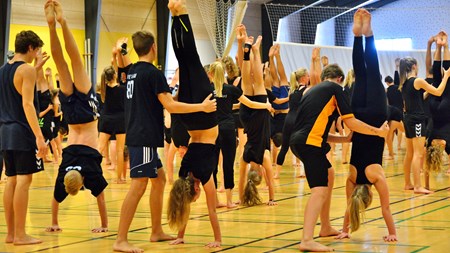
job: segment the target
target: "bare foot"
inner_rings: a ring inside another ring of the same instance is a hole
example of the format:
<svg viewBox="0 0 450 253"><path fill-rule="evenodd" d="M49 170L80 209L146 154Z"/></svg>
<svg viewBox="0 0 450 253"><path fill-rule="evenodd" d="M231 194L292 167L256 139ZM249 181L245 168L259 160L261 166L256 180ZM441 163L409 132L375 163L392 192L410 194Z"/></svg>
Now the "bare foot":
<svg viewBox="0 0 450 253"><path fill-rule="evenodd" d="M44 6L45 15L47 20L47 23L51 26L55 26L56 22L55 20L54 5L52 0L47 0Z"/></svg>
<svg viewBox="0 0 450 253"><path fill-rule="evenodd" d="M355 37L361 37L362 35L362 9L359 9L355 12L354 17L353 27L352 29Z"/></svg>
<svg viewBox="0 0 450 253"><path fill-rule="evenodd" d="M257 51L258 53L261 45L262 40L262 36L260 35L259 35L256 40L252 47L252 51L256 53Z"/></svg>
<svg viewBox="0 0 450 253"><path fill-rule="evenodd" d="M136 253L140 253L144 252L144 250L134 246L126 241L118 242L116 241L113 245L113 250L116 251L123 252Z"/></svg>
<svg viewBox="0 0 450 253"><path fill-rule="evenodd" d="M11 235L8 234L5 239L5 243L9 244L7 243L13 243L14 241L14 237L15 236Z"/></svg>
<svg viewBox="0 0 450 253"><path fill-rule="evenodd" d="M226 191L225 190L224 186L220 186L217 190L217 192L218 192L222 193Z"/></svg>
<svg viewBox="0 0 450 253"><path fill-rule="evenodd" d="M60 2L54 0L53 2L54 6L54 8L56 16L56 21L59 23L63 23L61 22L65 21L65 19L63 15L63 12L61 3L58 3Z"/></svg>
<svg viewBox="0 0 450 253"><path fill-rule="evenodd" d="M435 192L425 189L427 188L422 187L416 188L414 186L414 193L419 194L430 194Z"/></svg>
<svg viewBox="0 0 450 253"><path fill-rule="evenodd" d="M227 207L227 204L221 203L220 202L216 204L216 208L220 208Z"/></svg>
<svg viewBox="0 0 450 253"><path fill-rule="evenodd" d="M231 209L234 208L238 207L238 205L232 202L231 203L227 203L227 208Z"/></svg>
<svg viewBox="0 0 450 253"><path fill-rule="evenodd" d="M98 227L100 228L95 228L90 231L93 233L103 233L108 232L108 228L106 227Z"/></svg>
<svg viewBox="0 0 450 253"><path fill-rule="evenodd" d="M371 25L371 14L365 9L363 9L362 16L362 34L367 37L373 36L373 33Z"/></svg>
<svg viewBox="0 0 450 253"><path fill-rule="evenodd" d="M334 251L334 249L321 244L314 241L304 242L302 241L299 246L300 251L305 252L305 251L318 252L327 252Z"/></svg>
<svg viewBox="0 0 450 253"><path fill-rule="evenodd" d="M326 237L339 235L340 233L339 231L332 227L327 227L329 228L321 228L321 230L319 234L320 237Z"/></svg>
<svg viewBox="0 0 450 253"><path fill-rule="evenodd" d="M168 7L174 16L178 16L180 15L187 14L186 1L187 0L169 0Z"/></svg>
<svg viewBox="0 0 450 253"><path fill-rule="evenodd" d="M414 186L412 185L405 185L404 190L414 190Z"/></svg>
<svg viewBox="0 0 450 253"><path fill-rule="evenodd" d="M153 242L167 241L171 240L175 240L177 238L170 235L166 234L163 232L160 233L156 234L152 234L150 238L150 241Z"/></svg>
<svg viewBox="0 0 450 253"><path fill-rule="evenodd" d="M53 225L51 226L46 228L45 231L46 232L60 232L63 230L57 225Z"/></svg>
<svg viewBox="0 0 450 253"><path fill-rule="evenodd" d="M15 245L26 245L37 244L42 243L42 240L33 237L29 235L25 235L23 238L19 238L15 237L13 243Z"/></svg>

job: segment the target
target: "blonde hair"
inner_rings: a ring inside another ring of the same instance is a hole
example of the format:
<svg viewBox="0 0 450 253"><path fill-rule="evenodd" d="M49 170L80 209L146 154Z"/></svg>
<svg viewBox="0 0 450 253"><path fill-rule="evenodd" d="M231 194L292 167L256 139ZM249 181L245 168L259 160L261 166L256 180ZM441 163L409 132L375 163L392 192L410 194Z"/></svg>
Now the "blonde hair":
<svg viewBox="0 0 450 253"><path fill-rule="evenodd" d="M223 83L224 85L225 79L224 70L223 66L221 62L220 62L217 61L211 64L210 63L209 72L213 75L213 79L212 81L214 85L216 97L222 97Z"/></svg>
<svg viewBox="0 0 450 253"><path fill-rule="evenodd" d="M344 87L348 87L351 88L354 81L355 76L354 71L353 69L350 69L347 74L347 76L344 82Z"/></svg>
<svg viewBox="0 0 450 253"><path fill-rule="evenodd" d="M295 71L291 73L290 78L290 89L291 93L295 91L295 90L299 88L299 80L308 73L308 70L305 68L300 68ZM306 83L305 85L307 85Z"/></svg>
<svg viewBox="0 0 450 253"><path fill-rule="evenodd" d="M68 194L72 195L76 195L79 191L81 187L83 184L83 179L80 172L76 170L69 170L64 177L64 180L65 190Z"/></svg>
<svg viewBox="0 0 450 253"><path fill-rule="evenodd" d="M252 206L261 204L262 202L258 192L257 187L261 182L261 177L255 169L250 168L247 178L247 183L244 189L243 202L244 206Z"/></svg>
<svg viewBox="0 0 450 253"><path fill-rule="evenodd" d="M349 211L350 217L350 227L353 232L358 230L360 226L362 220L364 220L364 214L365 210L369 207L372 201L372 196L370 193L370 186L363 184L358 184L354 189L348 204Z"/></svg>
<svg viewBox="0 0 450 253"><path fill-rule="evenodd" d="M429 172L440 172L442 163L442 160L443 146L436 144L435 145L431 144L427 149L426 156L426 170Z"/></svg>
<svg viewBox="0 0 450 253"><path fill-rule="evenodd" d="M403 86L407 79L407 74L411 72L412 70L413 65L417 65L417 60L411 57L408 57L400 59L399 70L400 81L399 88L400 92L402 90Z"/></svg>
<svg viewBox="0 0 450 253"><path fill-rule="evenodd" d="M114 80L114 79L116 72L113 66L109 66L105 68L102 73L101 78L100 93L102 102L106 101L105 100L106 92L106 87L107 83L108 83Z"/></svg>
<svg viewBox="0 0 450 253"><path fill-rule="evenodd" d="M189 218L190 209L190 205L194 198L196 194L194 186L194 179L190 177L185 178L181 177L175 181L172 188L170 192L168 203L167 216L169 227L178 231L184 228Z"/></svg>
<svg viewBox="0 0 450 253"><path fill-rule="evenodd" d="M225 66L225 70L228 76L228 78L233 78L239 76L239 69L237 65L235 63L232 57L228 56L226 56L226 57L222 59L222 61Z"/></svg>

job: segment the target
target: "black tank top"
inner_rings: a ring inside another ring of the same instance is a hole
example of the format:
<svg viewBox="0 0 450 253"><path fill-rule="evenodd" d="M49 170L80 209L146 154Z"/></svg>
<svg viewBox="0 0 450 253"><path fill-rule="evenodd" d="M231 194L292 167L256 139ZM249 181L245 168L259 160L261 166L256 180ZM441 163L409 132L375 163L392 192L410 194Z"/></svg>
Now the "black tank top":
<svg viewBox="0 0 450 253"><path fill-rule="evenodd" d="M124 110L125 97L126 87L122 85L118 85L113 87L107 86L106 85L106 90L104 106L102 111L103 115L124 115Z"/></svg>
<svg viewBox="0 0 450 253"><path fill-rule="evenodd" d="M22 96L16 89L14 85L14 78L16 70L21 65L26 63L21 61L19 62L7 63L0 68L0 115L1 135L1 150L19 150L24 151L33 150L36 148L35 137L27 121L23 107L22 100ZM38 109L36 89L35 92L35 97L33 102L36 109ZM38 113L36 110L36 116Z"/></svg>
<svg viewBox="0 0 450 253"><path fill-rule="evenodd" d="M417 90L414 87L414 82L416 78L414 77L409 79L403 84L402 91L402 95L404 102L405 109L405 113L412 116L421 117L426 117L424 102L423 95L424 91L423 89Z"/></svg>

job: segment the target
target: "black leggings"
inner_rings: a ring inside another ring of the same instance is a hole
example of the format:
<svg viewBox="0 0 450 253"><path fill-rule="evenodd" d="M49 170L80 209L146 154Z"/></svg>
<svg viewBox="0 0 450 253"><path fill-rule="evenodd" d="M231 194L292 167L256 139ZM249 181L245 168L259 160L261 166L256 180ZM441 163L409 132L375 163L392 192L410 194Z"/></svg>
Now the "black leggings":
<svg viewBox="0 0 450 253"><path fill-rule="evenodd" d="M196 49L195 41L191 24L187 14L173 17L172 28L172 43L175 54L179 64L179 84L178 99L180 102L191 103L202 103L207 96L213 93L213 87L210 83L209 79L203 67ZM211 128L217 125L216 113L209 113L200 112L196 113L181 114L182 123L186 126L187 130L203 130Z"/></svg>
<svg viewBox="0 0 450 253"><path fill-rule="evenodd" d="M366 123L375 127L379 127L387 120L387 99L385 90L381 80L378 59L373 36L366 38L365 51L363 48L362 37L355 37L353 49L353 64L355 76L355 81L351 104L355 117ZM351 155L350 164L356 167L357 173L356 184L370 184L365 174L365 169L372 164L382 164L382 158L384 146L384 139L377 136L372 136L354 133L352 140L353 144Z"/></svg>
<svg viewBox="0 0 450 253"><path fill-rule="evenodd" d="M363 121L368 124L379 128L387 118L387 101L385 89L382 83L377 54L373 36L366 38L365 51L363 47L362 37L354 37L353 53L352 55L355 77L355 81L351 104L355 117Z"/></svg>
<svg viewBox="0 0 450 253"><path fill-rule="evenodd" d="M217 143L217 147L222 153L223 161L223 165L224 185L225 189L234 189L234 162L236 154L236 136L235 129L219 129L219 134ZM217 168L214 173L214 180L217 187Z"/></svg>
<svg viewBox="0 0 450 253"><path fill-rule="evenodd" d="M289 143L292 131L292 129L295 123L296 115L296 111L292 110L290 110L287 115L285 121L283 128L282 143L281 148L278 154L276 164L281 166L284 163L285 157L289 149Z"/></svg>
<svg viewBox="0 0 450 253"><path fill-rule="evenodd" d="M428 99L429 104L433 122L434 122L431 132L429 143L434 139L444 139L449 146L450 142L450 131L447 129L450 124L450 81L448 81L443 94L439 97L434 96L430 96ZM434 61L433 66L433 85L437 88L442 81L441 62L439 61ZM446 69L450 67L450 61L445 60L442 62L442 66Z"/></svg>

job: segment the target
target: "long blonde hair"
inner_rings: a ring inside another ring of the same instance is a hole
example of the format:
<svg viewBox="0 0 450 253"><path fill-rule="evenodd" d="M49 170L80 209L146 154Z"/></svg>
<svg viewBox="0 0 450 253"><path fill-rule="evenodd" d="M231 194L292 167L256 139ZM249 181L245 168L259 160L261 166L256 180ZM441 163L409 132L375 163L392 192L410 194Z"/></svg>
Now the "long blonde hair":
<svg viewBox="0 0 450 253"><path fill-rule="evenodd" d="M425 167L428 172L439 172L441 171L442 159L443 148L441 145L437 144L432 144L427 148L426 157L426 165Z"/></svg>
<svg viewBox="0 0 450 253"><path fill-rule="evenodd" d="M101 77L101 84L100 89L101 99L103 103L105 101L106 91L106 87L107 83L108 83L114 80L114 79L116 72L113 66L107 66L103 71Z"/></svg>
<svg viewBox="0 0 450 253"><path fill-rule="evenodd" d="M350 227L352 232L356 231L360 228L361 220L364 220L364 214L365 210L369 207L372 201L372 196L370 193L370 186L363 184L358 184L354 189L348 204L350 219Z"/></svg>
<svg viewBox="0 0 450 253"><path fill-rule="evenodd" d="M406 57L401 59L400 58L399 69L399 73L400 79L399 90L401 91L405 82L406 82L407 78L407 74L411 72L412 70L413 65L417 65L417 60L411 57Z"/></svg>
<svg viewBox="0 0 450 253"><path fill-rule="evenodd" d="M247 184L245 185L243 199L243 204L246 206L252 206L261 204L262 202L258 192L257 187L261 182L262 177L258 174L257 169L254 169L250 168L247 178Z"/></svg>
<svg viewBox="0 0 450 253"><path fill-rule="evenodd" d="M224 85L225 79L224 70L223 66L221 62L220 62L217 61L211 64L210 63L209 73L212 74L213 78L212 82L213 82L215 89L215 93L217 97L222 97L223 83Z"/></svg>
<svg viewBox="0 0 450 253"><path fill-rule="evenodd" d="M344 87L348 87L351 88L353 83L354 83L354 77L355 79L354 70L352 69L350 69L347 74L347 76L344 82Z"/></svg>
<svg viewBox="0 0 450 253"><path fill-rule="evenodd" d="M68 194L73 195L77 195L80 189L83 184L83 180L82 176L80 172L76 170L69 170L64 177L64 180L65 190Z"/></svg>
<svg viewBox="0 0 450 253"><path fill-rule="evenodd" d="M191 177L181 177L175 181L169 195L167 214L168 223L170 228L175 229L179 231L184 228L189 218L190 209L190 205L194 198L196 194L194 186L194 179Z"/></svg>

